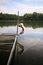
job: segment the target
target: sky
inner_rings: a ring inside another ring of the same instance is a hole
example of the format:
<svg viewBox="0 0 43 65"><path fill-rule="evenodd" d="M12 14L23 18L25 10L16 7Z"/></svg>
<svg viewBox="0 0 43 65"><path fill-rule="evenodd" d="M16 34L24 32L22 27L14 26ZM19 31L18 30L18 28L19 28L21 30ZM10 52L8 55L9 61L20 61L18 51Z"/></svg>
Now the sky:
<svg viewBox="0 0 43 65"><path fill-rule="evenodd" d="M2 12L3 13L14 14L18 15L18 10L19 12L19 14L20 16L26 14L27 13L31 13L35 12L39 13L43 13L43 0L0 0L0 14Z"/></svg>

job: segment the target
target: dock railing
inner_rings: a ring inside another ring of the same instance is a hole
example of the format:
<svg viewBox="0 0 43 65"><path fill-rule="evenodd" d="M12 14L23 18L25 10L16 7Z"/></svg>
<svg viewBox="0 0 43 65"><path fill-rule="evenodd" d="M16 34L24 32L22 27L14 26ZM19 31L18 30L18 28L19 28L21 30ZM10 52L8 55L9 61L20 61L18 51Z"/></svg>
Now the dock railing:
<svg viewBox="0 0 43 65"><path fill-rule="evenodd" d="M15 57L16 46L16 42L18 37L16 35L15 37L14 44L13 45L9 56L8 60L7 65L10 65L11 62L13 57L13 52Z"/></svg>

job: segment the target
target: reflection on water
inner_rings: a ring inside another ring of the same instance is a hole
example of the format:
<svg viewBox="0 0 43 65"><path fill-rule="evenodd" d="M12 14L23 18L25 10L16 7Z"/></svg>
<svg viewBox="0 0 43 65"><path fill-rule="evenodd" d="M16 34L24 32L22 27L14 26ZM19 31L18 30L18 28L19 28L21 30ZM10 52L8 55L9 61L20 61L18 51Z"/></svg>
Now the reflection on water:
<svg viewBox="0 0 43 65"><path fill-rule="evenodd" d="M32 27L25 27L25 31L24 34L21 35L18 39L18 41L21 41L26 38L39 38L43 39L43 28L37 28L33 29ZM0 27L0 34L4 34L2 33L7 34L16 34L17 30L17 27L15 26L10 26L6 27ZM20 32L21 30L19 27L18 31Z"/></svg>
<svg viewBox="0 0 43 65"><path fill-rule="evenodd" d="M37 28L33 29L32 27L26 27L25 30L24 34L23 34L18 38L18 42L24 46L24 51L23 56L20 56L19 58L19 62L21 63L15 65L43 65L43 28ZM0 34L4 34L2 33L9 34L16 34L17 28L16 26L9 26L7 27L0 27ZM19 33L21 31L20 27L19 29ZM1 58L4 59L2 58L6 58L2 56ZM7 55L6 53L4 56ZM9 44L9 46L10 46L10 45ZM4 46L4 48L5 48L5 47ZM2 55L3 55L3 54L2 53ZM4 64L4 61L3 62Z"/></svg>
<svg viewBox="0 0 43 65"><path fill-rule="evenodd" d="M29 37L33 38L35 37L36 38L43 38L43 28L37 28L33 29L32 27L25 27L25 31L24 34L23 34L19 37L22 37L20 39L27 37L28 37L31 38ZM0 27L0 34L4 34L2 33L7 34L16 34L17 30L17 27L15 26L10 26L6 27ZM21 30L19 27L18 31L20 32Z"/></svg>
<svg viewBox="0 0 43 65"><path fill-rule="evenodd" d="M7 27L0 27L0 34L15 34L16 32L16 26L7 26L9 27L5 26Z"/></svg>
<svg viewBox="0 0 43 65"><path fill-rule="evenodd" d="M25 27L25 31L24 34L21 35L18 39L19 43L21 41L23 41L23 39L28 38L36 38L43 39L43 28L37 28L33 29L32 27ZM17 26L9 26L7 27L0 27L0 34L4 34L2 33L7 34L16 34L17 30ZM20 33L21 29L21 28L19 28L18 30Z"/></svg>
<svg viewBox="0 0 43 65"><path fill-rule="evenodd" d="M32 27L29 27L25 28L25 31L23 35L19 37L19 41L23 40L25 38L39 38L43 39L43 28L39 28L33 29Z"/></svg>
<svg viewBox="0 0 43 65"><path fill-rule="evenodd" d="M28 46L29 43L32 43L35 42L35 43L39 43L39 42L42 43L43 42L42 40L43 40L43 28L35 28L34 30L32 27L25 27L25 31L24 34L20 35L18 39L18 42L21 43L25 46L25 45ZM17 31L17 27L16 26L0 27L0 34L3 34L4 33L4 34L16 34ZM18 29L19 32L21 31L21 28ZM37 42L36 41L37 41ZM41 42L40 42L41 41ZM27 43L27 44L26 44Z"/></svg>

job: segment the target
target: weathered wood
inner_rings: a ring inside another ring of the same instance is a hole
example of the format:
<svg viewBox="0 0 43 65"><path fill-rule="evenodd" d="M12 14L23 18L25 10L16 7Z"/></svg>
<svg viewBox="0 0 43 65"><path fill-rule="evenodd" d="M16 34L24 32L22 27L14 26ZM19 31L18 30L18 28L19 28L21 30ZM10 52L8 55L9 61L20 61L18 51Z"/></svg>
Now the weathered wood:
<svg viewBox="0 0 43 65"><path fill-rule="evenodd" d="M7 35L3 34L1 35L0 36L0 41L9 40L14 40L15 36L16 35L9 35L5 34Z"/></svg>
<svg viewBox="0 0 43 65"><path fill-rule="evenodd" d="M15 37L15 40L12 48L8 59L7 65L11 65L10 64L12 60L13 56L13 53L15 57L16 45L17 37Z"/></svg>

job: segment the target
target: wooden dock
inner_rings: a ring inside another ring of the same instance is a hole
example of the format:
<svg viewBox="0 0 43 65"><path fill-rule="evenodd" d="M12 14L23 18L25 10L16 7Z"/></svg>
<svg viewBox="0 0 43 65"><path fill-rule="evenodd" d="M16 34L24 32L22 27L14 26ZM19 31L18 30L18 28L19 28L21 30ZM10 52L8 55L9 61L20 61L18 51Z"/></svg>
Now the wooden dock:
<svg viewBox="0 0 43 65"><path fill-rule="evenodd" d="M0 49L6 51L6 50L10 51L14 42L15 38L16 35L13 35L4 34L0 35ZM17 42L17 46L21 48L21 49L23 53L24 47L24 46Z"/></svg>
<svg viewBox="0 0 43 65"><path fill-rule="evenodd" d="M15 35L7 35L4 34L0 35L0 51L2 52L3 51L10 52L11 49L14 42Z"/></svg>
<svg viewBox="0 0 43 65"><path fill-rule="evenodd" d="M4 34L0 35L0 41L10 40L14 40L15 36L16 35L13 35Z"/></svg>

